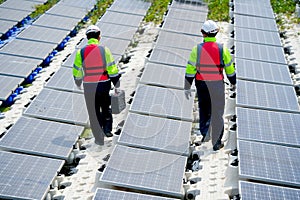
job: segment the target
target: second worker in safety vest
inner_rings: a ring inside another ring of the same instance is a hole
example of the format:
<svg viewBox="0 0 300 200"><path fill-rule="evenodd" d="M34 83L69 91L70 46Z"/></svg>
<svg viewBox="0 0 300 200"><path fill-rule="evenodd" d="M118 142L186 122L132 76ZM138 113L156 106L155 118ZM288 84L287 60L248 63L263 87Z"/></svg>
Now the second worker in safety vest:
<svg viewBox="0 0 300 200"><path fill-rule="evenodd" d="M215 37L219 31L219 28L215 22L210 19L203 24L201 31L204 39L203 43L197 45L192 49L186 69L185 80L185 91L187 98L190 93L190 89L194 79L195 79L195 85L197 90L200 122L200 131L204 139L209 137L210 131L212 140L213 150L216 151L224 146L221 141L223 135L224 123L223 118L225 102L225 93L223 69L224 69L227 77L233 87L235 87L236 81L236 76L232 58L228 49L221 44L216 42L216 38Z"/></svg>
<svg viewBox="0 0 300 200"><path fill-rule="evenodd" d="M110 107L111 103L109 92L111 88L111 81L114 85L117 93L120 86L119 77L120 79L119 71L110 50L106 47L99 45L100 37L100 28L94 25L92 25L87 28L86 35L89 43L83 48L77 51L73 67L73 74L76 85L80 88L83 81L84 95L89 116L91 129L95 139L95 143L99 145L104 145L104 135L108 137L114 136L111 134L112 128L112 116Z"/></svg>

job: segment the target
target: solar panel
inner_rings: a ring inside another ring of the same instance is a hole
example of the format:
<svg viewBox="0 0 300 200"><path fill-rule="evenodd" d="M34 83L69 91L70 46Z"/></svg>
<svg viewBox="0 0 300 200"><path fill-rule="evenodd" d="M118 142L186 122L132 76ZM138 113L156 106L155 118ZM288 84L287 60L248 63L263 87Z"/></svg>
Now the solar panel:
<svg viewBox="0 0 300 200"><path fill-rule="evenodd" d="M44 14L38 18L32 25L46 27L51 28L65 30L69 31L73 30L78 23L79 21L78 19L74 18L59 16L52 15L48 14Z"/></svg>
<svg viewBox="0 0 300 200"><path fill-rule="evenodd" d="M242 79L261 82L274 83L288 85L293 85L292 81L290 77L290 73L287 65L283 64L276 64L265 62L256 61L237 58L235 60L235 64L237 72L237 78Z"/></svg>
<svg viewBox="0 0 300 200"><path fill-rule="evenodd" d="M140 15L144 16L146 13L151 4L150 2L146 2L142 0L115 0L114 2L109 9L109 10L114 11L133 14Z"/></svg>
<svg viewBox="0 0 300 200"><path fill-rule="evenodd" d="M200 1L186 1L178 0L180 1L175 0L177 1L172 1L172 3L170 7L172 8L176 8L188 10L194 10L202 12L206 12L207 14L208 10L208 9L207 5Z"/></svg>
<svg viewBox="0 0 300 200"><path fill-rule="evenodd" d="M101 31L101 36L115 38L128 40L132 40L134 35L138 29L138 27L127 26L115 24L113 24L102 22L100 22L96 24L100 29Z"/></svg>
<svg viewBox="0 0 300 200"><path fill-rule="evenodd" d="M2 8L7 8L20 10L29 11L28 14L29 16L30 12L31 12L35 10L35 6L39 5L41 3L33 1L16 0L10 0L3 2L0 6ZM13 10L12 12L14 12Z"/></svg>
<svg viewBox="0 0 300 200"><path fill-rule="evenodd" d="M182 184L183 175L186 163L186 157L172 154L161 153L161 152L139 149L116 145L105 169L100 179L102 182L110 185L133 189L167 195L182 198L183 197Z"/></svg>
<svg viewBox="0 0 300 200"><path fill-rule="evenodd" d="M179 121L177 120L164 119L156 117L141 115L139 114L129 113L125 123L118 141L119 144L151 150L156 150L164 152L169 153L188 156L189 152L189 142L192 125L190 122Z"/></svg>
<svg viewBox="0 0 300 200"><path fill-rule="evenodd" d="M114 199L123 200L137 200L141 199L154 200L175 200L172 198L162 197L145 194L129 192L127 191L122 191L106 189L101 188L97 188L96 193L93 199L94 200L110 200Z"/></svg>
<svg viewBox="0 0 300 200"><path fill-rule="evenodd" d="M0 83L1 87L0 92L0 100L5 101L17 88L24 80L23 78L7 76L0 75Z"/></svg>
<svg viewBox="0 0 300 200"><path fill-rule="evenodd" d="M144 71L140 80L140 83L144 83L145 84L159 86L178 89L182 89L184 88L185 74L185 69L183 68L174 68L173 66L169 66L160 64L151 63L147 63L145 67Z"/></svg>
<svg viewBox="0 0 300 200"><path fill-rule="evenodd" d="M62 5L66 5L70 7L78 7L83 8L87 10L91 10L93 8L97 1L95 0L75 0L77 1L71 0L62 0L64 1L60 1L61 6Z"/></svg>
<svg viewBox="0 0 300 200"><path fill-rule="evenodd" d="M41 59L45 59L57 45L48 43L44 43L40 42L32 41L18 39L14 39L8 44L10 45L6 45L1 48L0 54L11 55L15 55L28 58Z"/></svg>
<svg viewBox="0 0 300 200"><path fill-rule="evenodd" d="M0 14L0 19L5 20L7 20L17 22L21 21L23 19L29 15L30 13L27 11L18 10L5 8L0 7L0 11L1 15Z"/></svg>
<svg viewBox="0 0 300 200"><path fill-rule="evenodd" d="M143 19L144 16L138 15L129 14L116 12L111 11L107 10L104 15L101 17L99 23L104 22L114 24L124 25L129 26L138 27L140 23Z"/></svg>
<svg viewBox="0 0 300 200"><path fill-rule="evenodd" d="M271 5L269 0L254 0L250 1L246 0L235 0L234 3L234 5L239 4L254 5L262 5L262 6L271 8Z"/></svg>
<svg viewBox="0 0 300 200"><path fill-rule="evenodd" d="M27 78L38 65L42 63L42 60L26 58L22 57L7 55L0 54L0 74L5 75L13 76L18 77Z"/></svg>
<svg viewBox="0 0 300 200"><path fill-rule="evenodd" d="M182 49L191 50L197 44L201 43L203 39L201 36L196 36L181 34L176 33L172 32L164 31L160 31L156 42L156 46L164 46Z"/></svg>
<svg viewBox="0 0 300 200"><path fill-rule="evenodd" d="M235 27L235 40L242 42L254 43L261 44L277 46L282 46L279 34L278 32L263 31L261 30L250 29Z"/></svg>
<svg viewBox="0 0 300 200"><path fill-rule="evenodd" d="M207 14L206 12L201 12L194 10L186 10L182 9L172 8L173 9L169 9L167 14L166 16L167 18L171 18L183 20L199 22L205 22Z"/></svg>
<svg viewBox="0 0 300 200"><path fill-rule="evenodd" d="M81 20L88 12L89 11L84 8L76 7L72 7L65 5L61 5L61 3L59 2L47 11L45 12L48 14L50 14L60 16L76 18L77 20Z"/></svg>
<svg viewBox="0 0 300 200"><path fill-rule="evenodd" d="M194 94L192 94L192 97L187 100L183 90L178 90L166 88L155 87L153 86L139 85L130 108L130 111L133 112L156 116L168 118L184 120L188 121L192 121L193 118L192 113Z"/></svg>
<svg viewBox="0 0 300 200"><path fill-rule="evenodd" d="M85 100L83 94L72 93L70 92L66 92L44 88L34 100L30 104L24 113L28 116L57 121L64 122L81 125L85 126L88 122L88 114L86 109Z"/></svg>
<svg viewBox="0 0 300 200"><path fill-rule="evenodd" d="M200 31L203 24L203 22L188 21L184 21L184 20L169 18L168 16L164 22L162 28L164 30L170 31L183 34L193 35L200 36L202 35Z"/></svg>
<svg viewBox="0 0 300 200"><path fill-rule="evenodd" d="M273 19L275 18L272 8L267 6L261 6L261 2L257 4L249 4L235 3L234 6L234 13L242 15L258 17L270 18Z"/></svg>
<svg viewBox="0 0 300 200"><path fill-rule="evenodd" d="M260 61L274 63L282 64L286 64L286 61L284 53L283 48L278 46L272 46L256 44L239 42L235 42L235 52L236 58L244 58L244 59Z"/></svg>
<svg viewBox="0 0 300 200"><path fill-rule="evenodd" d="M292 112L300 112L298 103L294 88L293 86L280 85L274 84L270 84L254 82L249 81L237 80L237 105L241 107L257 108L261 109L277 111Z"/></svg>
<svg viewBox="0 0 300 200"><path fill-rule="evenodd" d="M271 183L280 184L300 187L300 172L299 168L300 160L298 159L300 155L300 149L298 148L287 147L278 145L273 145L262 143L238 140L239 158L239 175L241 179L257 180L266 182Z"/></svg>
<svg viewBox="0 0 300 200"><path fill-rule="evenodd" d="M45 198L47 193L49 189L49 186L63 165L63 161L59 160L41 157L18 154L0 151L0 186L0 199L37 199L41 200Z"/></svg>
<svg viewBox="0 0 300 200"><path fill-rule="evenodd" d="M149 58L149 61L154 63L170 65L176 67L180 67L185 68L187 64L191 51L191 50L178 49L169 47L157 46L155 46Z"/></svg>
<svg viewBox="0 0 300 200"><path fill-rule="evenodd" d="M300 124L298 123L300 119L300 114L288 113L268 111L262 110L242 108L237 107L236 110L238 119L237 117L238 128L237 135L239 139L264 142L269 143L280 144L290 146L300 147L300 140L298 132L300 129Z"/></svg>
<svg viewBox="0 0 300 200"><path fill-rule="evenodd" d="M239 181L240 189L240 194L242 199L245 200L254 200L269 199L276 200L274 199L280 200L284 200L299 199L300 197L300 190L292 188L276 186L264 184L248 182L244 181Z"/></svg>
<svg viewBox="0 0 300 200"><path fill-rule="evenodd" d="M67 159L72 150L74 145L78 139L84 128L73 125L38 119L25 117L21 117L9 130L0 141L0 147L12 151L55 158L62 159Z"/></svg>
<svg viewBox="0 0 300 200"><path fill-rule="evenodd" d="M234 26L237 27L241 27L245 28L262 30L267 31L271 31L278 32L278 30L276 22L274 19L263 18L247 16L234 14Z"/></svg>
<svg viewBox="0 0 300 200"><path fill-rule="evenodd" d="M5 33L11 28L15 25L16 25L16 22L5 20L1 20L0 18L0 34L4 34Z"/></svg>
<svg viewBox="0 0 300 200"><path fill-rule="evenodd" d="M46 84L45 87L54 89L72 92L83 93L83 90L79 90L75 84L74 80L73 79L73 70L70 68L65 67L61 67L51 78Z"/></svg>
<svg viewBox="0 0 300 200"><path fill-rule="evenodd" d="M44 42L57 44L61 42L69 33L69 31L56 29L49 28L45 27L31 26L30 27L22 31L16 38L23 39L34 41Z"/></svg>

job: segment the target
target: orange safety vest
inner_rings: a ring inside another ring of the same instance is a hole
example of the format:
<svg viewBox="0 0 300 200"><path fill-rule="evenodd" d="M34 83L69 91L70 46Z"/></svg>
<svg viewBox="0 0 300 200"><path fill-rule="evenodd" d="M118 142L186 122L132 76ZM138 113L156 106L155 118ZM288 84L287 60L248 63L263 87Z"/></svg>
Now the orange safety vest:
<svg viewBox="0 0 300 200"><path fill-rule="evenodd" d="M84 72L84 76L83 81L86 82L94 82L105 81L109 79L108 74L106 69L106 65L105 48L101 46L94 44L90 44L81 49L82 67L83 65Z"/></svg>
<svg viewBox="0 0 300 200"><path fill-rule="evenodd" d="M197 58L196 65L197 71L196 76L196 80L209 81L214 81L223 80L223 70L224 66L223 57L223 45L215 42L205 42L200 44L197 47Z"/></svg>

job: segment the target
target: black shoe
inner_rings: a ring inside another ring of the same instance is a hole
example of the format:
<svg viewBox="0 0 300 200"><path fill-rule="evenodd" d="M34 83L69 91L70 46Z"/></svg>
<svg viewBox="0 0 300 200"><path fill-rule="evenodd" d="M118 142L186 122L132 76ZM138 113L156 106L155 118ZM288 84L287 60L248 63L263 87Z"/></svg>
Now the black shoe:
<svg viewBox="0 0 300 200"><path fill-rule="evenodd" d="M110 132L106 132L104 133L106 137L112 137L114 135Z"/></svg>
<svg viewBox="0 0 300 200"><path fill-rule="evenodd" d="M224 147L224 144L218 142L213 146L213 150L216 151L217 151Z"/></svg>

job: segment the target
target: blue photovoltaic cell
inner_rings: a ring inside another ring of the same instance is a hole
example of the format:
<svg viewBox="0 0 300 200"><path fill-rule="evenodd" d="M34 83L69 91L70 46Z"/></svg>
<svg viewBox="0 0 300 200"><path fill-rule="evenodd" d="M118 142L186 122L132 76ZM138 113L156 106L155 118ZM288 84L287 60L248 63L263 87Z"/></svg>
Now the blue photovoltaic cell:
<svg viewBox="0 0 300 200"><path fill-rule="evenodd" d="M239 41L240 42L245 42L252 43L263 44L267 45L278 46L282 47L282 46L279 34L278 32L274 32L258 30L249 29L243 28L235 27L235 40Z"/></svg>
<svg viewBox="0 0 300 200"><path fill-rule="evenodd" d="M164 87L179 89L184 89L185 73L185 69L183 68L178 68L180 67L175 68L172 66L165 65L161 64L151 63L147 63L143 72L140 82L141 83L149 85L152 85Z"/></svg>
<svg viewBox="0 0 300 200"><path fill-rule="evenodd" d="M275 19L263 18L255 17L240 15L235 14L234 17L234 26L236 27L240 27L245 28L262 30L267 31L271 31L278 32L277 24L276 23Z"/></svg>
<svg viewBox="0 0 300 200"><path fill-rule="evenodd" d="M7 20L11 21L18 22L25 18L26 17L31 13L27 11L25 11L12 9L4 8L0 7L0 19L3 20Z"/></svg>
<svg viewBox="0 0 300 200"><path fill-rule="evenodd" d="M239 175L241 179L263 181L265 182L299 187L300 185L300 169L299 171L300 160L298 159L300 155L300 148L295 148L277 145L274 145L256 142L252 142L239 140L238 143L238 148L239 152L238 156L239 162Z"/></svg>
<svg viewBox="0 0 300 200"><path fill-rule="evenodd" d="M88 114L86 108L84 96L83 94L74 93L55 90L44 88L34 100L30 104L24 113L25 115L45 119L53 120L61 122L65 122L75 124L86 126L88 122Z"/></svg>
<svg viewBox="0 0 300 200"><path fill-rule="evenodd" d="M114 190L99 188L97 188L96 193L93 199L94 200L176 200L172 198L171 198L156 196L146 194L136 193L125 191Z"/></svg>
<svg viewBox="0 0 300 200"><path fill-rule="evenodd" d="M237 107L236 110L238 127L237 128L237 136L239 139L262 142L278 144L289 146L300 147L300 139L299 135L300 125L300 114L279 112L270 111L254 109L243 108Z"/></svg>
<svg viewBox="0 0 300 200"><path fill-rule="evenodd" d="M46 84L45 87L59 90L68 91L72 92L83 93L83 90L79 90L75 83L75 82L73 78L73 70L70 68L65 67L61 67L50 79Z"/></svg>
<svg viewBox="0 0 300 200"><path fill-rule="evenodd" d="M24 153L43 156L67 160L67 159L80 135L83 131L84 127L50 121L26 117L21 117L9 130L0 140L0 147L11 151Z"/></svg>
<svg viewBox="0 0 300 200"><path fill-rule="evenodd" d="M73 18L61 16L57 16L48 14L44 14L38 18L33 24L33 25L38 26L47 27L56 29L60 29L69 31L73 30L80 20Z"/></svg>
<svg viewBox="0 0 300 200"><path fill-rule="evenodd" d="M298 103L295 91L293 86L280 85L255 82L239 80L237 80L237 106L244 107L264 109L269 110L289 112L296 112L296 113L300 112Z"/></svg>
<svg viewBox="0 0 300 200"><path fill-rule="evenodd" d="M200 36L202 35L200 30L201 30L203 23L204 22L186 21L178 19L170 18L166 18L166 19L163 24L162 29L165 30L179 33L183 34L187 34L191 35Z"/></svg>
<svg viewBox="0 0 300 200"><path fill-rule="evenodd" d="M24 40L18 39L14 39L6 45L1 48L0 54L11 55L20 56L28 58L40 59L44 59L55 49L57 45L55 44L45 43L34 41Z"/></svg>
<svg viewBox="0 0 300 200"><path fill-rule="evenodd" d="M46 195L49 190L51 184L55 177L62 167L64 162L60 160L53 159L35 156L31 156L22 154L17 154L8 152L0 151L0 186L0 199L18 199L22 200L27 199L36 199L41 200L45 199Z"/></svg>
<svg viewBox="0 0 300 200"><path fill-rule="evenodd" d="M130 111L133 112L156 116L168 118L185 120L188 121L192 121L193 117L192 112L194 94L187 100L183 90L179 90L167 88L155 87L153 86L139 85L130 108Z"/></svg>
<svg viewBox="0 0 300 200"><path fill-rule="evenodd" d="M71 7L66 5L62 5L63 1L61 1L55 5L47 11L46 12L47 14L51 14L53 15L69 17L76 18L77 20L81 20L88 12L89 11L84 8L76 7Z"/></svg>
<svg viewBox="0 0 300 200"><path fill-rule="evenodd" d="M4 2L0 5L1 8L7 8L19 10L29 11L28 14L28 15L33 11L35 10L35 6L36 6L42 3L40 3L35 1L19 0L8 0ZM12 12L14 12L13 10Z"/></svg>
<svg viewBox="0 0 300 200"><path fill-rule="evenodd" d="M13 76L18 77L26 78L32 73L35 68L42 63L42 60L28 58L22 57L17 56L7 55L0 54L0 74L5 75Z"/></svg>
<svg viewBox="0 0 300 200"><path fill-rule="evenodd" d="M283 64L277 64L265 62L256 61L241 59L242 58L237 58L235 59L235 63L237 74L237 78L242 79L261 82L274 83L280 84L291 85L293 84L288 67L287 65Z"/></svg>
<svg viewBox="0 0 300 200"><path fill-rule="evenodd" d="M164 31L160 31L156 42L156 46L163 46L176 48L183 49L191 51L193 47L202 42L203 40L204 39L200 36L196 36L181 34L172 32Z"/></svg>
<svg viewBox="0 0 300 200"><path fill-rule="evenodd" d="M172 18L177 19L190 21L201 22L205 22L207 14L206 12L201 12L194 10L186 10L182 9L172 8L173 9L169 9L166 17L168 18Z"/></svg>
<svg viewBox="0 0 300 200"><path fill-rule="evenodd" d="M138 15L129 14L116 12L110 11L106 11L104 15L101 17L99 23L104 22L114 24L126 25L129 26L138 27L140 23L143 19L144 16Z"/></svg>
<svg viewBox="0 0 300 200"><path fill-rule="evenodd" d="M193 10L202 12L206 12L206 13L208 12L208 8L206 4L205 4L201 1L197 1L197 0L195 1L172 1L172 3L170 7L173 8L183 9L188 10Z"/></svg>
<svg viewBox="0 0 300 200"><path fill-rule="evenodd" d="M179 198L183 198L182 185L182 181L186 163L186 157L178 155L162 153L163 152L152 151L116 145L105 169L101 176L100 181L106 184L132 189L149 192L153 192Z"/></svg>
<svg viewBox="0 0 300 200"><path fill-rule="evenodd" d="M6 76L0 75L0 86L1 84L0 91L0 100L3 101L7 100L7 99L17 88L24 80L23 78L8 76Z"/></svg>
<svg viewBox="0 0 300 200"><path fill-rule="evenodd" d="M156 117L141 115L139 114L129 113L125 123L118 141L119 144L152 150L155 150L173 154L184 155L188 156L189 150L189 144L191 128L192 124L189 122L187 122L176 120L165 119Z"/></svg>
<svg viewBox="0 0 300 200"><path fill-rule="evenodd" d="M161 64L169 65L175 67L180 67L185 68L187 64L191 51L192 50L179 49L168 47L160 46L156 46L151 53L149 60L151 62Z"/></svg>
<svg viewBox="0 0 300 200"><path fill-rule="evenodd" d="M115 0L111 6L110 6L109 10L114 11L125 13L140 15L144 16L146 13L151 4L150 2L147 2L143 0Z"/></svg>
<svg viewBox="0 0 300 200"><path fill-rule="evenodd" d="M243 181L239 181L239 187L241 198L244 200L260 200L264 199L279 200L285 200L300 199L300 190L292 188L276 186L265 184L256 183Z"/></svg>
<svg viewBox="0 0 300 200"><path fill-rule="evenodd" d="M57 45L69 34L69 31L56 29L49 28L45 27L31 26L30 27L22 31L16 38L29 40L42 42L53 43Z"/></svg>
<svg viewBox="0 0 300 200"><path fill-rule="evenodd" d="M274 63L281 64L285 64L287 63L285 57L283 49L283 47L279 46L273 46L257 44L240 42L235 42L235 57L244 59L260 61Z"/></svg>
<svg viewBox="0 0 300 200"><path fill-rule="evenodd" d="M261 17L274 19L275 17L272 8L268 6L263 6L262 7L261 2L260 2L256 4L255 3L251 4L235 3L234 6L234 13L242 15L257 17Z"/></svg>

